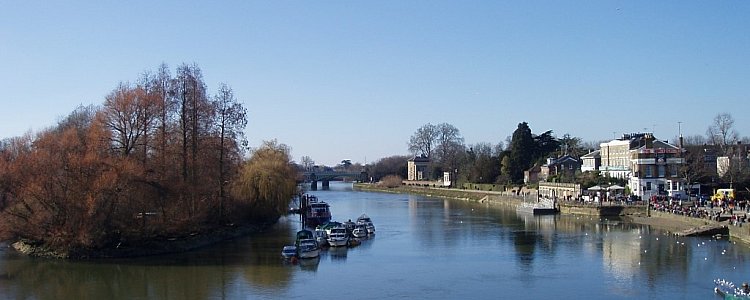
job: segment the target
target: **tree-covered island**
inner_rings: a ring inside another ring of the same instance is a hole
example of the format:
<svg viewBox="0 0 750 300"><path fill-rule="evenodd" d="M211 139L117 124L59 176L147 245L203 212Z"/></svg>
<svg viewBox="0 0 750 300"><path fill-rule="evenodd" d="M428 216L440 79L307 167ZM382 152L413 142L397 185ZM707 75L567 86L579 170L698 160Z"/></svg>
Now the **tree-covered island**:
<svg viewBox="0 0 750 300"><path fill-rule="evenodd" d="M101 106L80 107L52 127L40 132L3 140L0 144L0 240L15 242L16 247L36 255L76 258L142 255L184 250L239 234L274 222L286 211L289 201L296 192L296 170L291 162L288 147L273 141L264 143L247 157L244 133L247 122L246 108L236 99L231 88L223 84L210 96L198 65L182 64L172 73L165 64L155 72L147 72L134 83L121 83L108 95Z"/></svg>

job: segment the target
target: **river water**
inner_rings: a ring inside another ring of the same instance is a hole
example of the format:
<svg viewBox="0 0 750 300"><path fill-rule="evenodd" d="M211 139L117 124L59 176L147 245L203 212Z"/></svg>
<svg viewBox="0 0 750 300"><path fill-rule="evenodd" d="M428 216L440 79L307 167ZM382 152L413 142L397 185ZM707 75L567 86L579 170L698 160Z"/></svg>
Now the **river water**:
<svg viewBox="0 0 750 300"><path fill-rule="evenodd" d="M325 250L319 259L302 261L298 264L284 263L280 257L281 247L292 242L301 222L293 216L283 218L272 228L264 232L187 253L134 259L82 261L71 261L22 257L3 246L0 250L0 299L401 299L719 299L713 293L713 279L724 278L738 283L750 279L750 247L723 239L701 238L676 238L663 231L619 221L569 216L532 216L482 204L412 195L352 191L350 184L332 183L330 190L312 192L329 203L335 220L345 221L366 213L372 218L377 230L375 237L354 248Z"/></svg>

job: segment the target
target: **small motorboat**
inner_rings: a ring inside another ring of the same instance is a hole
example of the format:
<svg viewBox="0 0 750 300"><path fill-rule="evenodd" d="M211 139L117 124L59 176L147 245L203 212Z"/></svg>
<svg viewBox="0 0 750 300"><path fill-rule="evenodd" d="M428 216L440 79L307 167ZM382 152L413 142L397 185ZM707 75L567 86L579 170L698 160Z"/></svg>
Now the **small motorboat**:
<svg viewBox="0 0 750 300"><path fill-rule="evenodd" d="M327 232L328 236L328 244L332 247L337 247L346 246L349 240L347 232L345 227L341 226L337 226L332 228Z"/></svg>
<svg viewBox="0 0 750 300"><path fill-rule="evenodd" d="M362 224L358 224L360 225L356 225L352 231L352 236L356 238L364 238L368 236L368 231L366 225Z"/></svg>
<svg viewBox="0 0 750 300"><path fill-rule="evenodd" d="M747 283L743 283L742 287L737 287L730 281L725 280L721 279L715 279L714 282L716 286L714 289L715 293L724 298L725 299L750 299L750 287Z"/></svg>
<svg viewBox="0 0 750 300"><path fill-rule="evenodd" d="M284 246L281 253L281 256L286 259L290 259L296 257L297 255L297 247L293 245L286 245L288 246Z"/></svg>
<svg viewBox="0 0 750 300"><path fill-rule="evenodd" d="M320 249L317 243L314 239L303 239L299 241L299 245L297 248L298 258L314 258L320 256Z"/></svg>
<svg viewBox="0 0 750 300"><path fill-rule="evenodd" d="M361 224L366 226L369 235L370 234L374 234L375 232L375 227L369 216L365 215L367 214L362 214L357 220L356 224Z"/></svg>
<svg viewBox="0 0 750 300"><path fill-rule="evenodd" d="M299 231L298 231L296 235L295 245L299 247L300 241L304 239L315 239L314 233L313 232L309 230L304 229Z"/></svg>

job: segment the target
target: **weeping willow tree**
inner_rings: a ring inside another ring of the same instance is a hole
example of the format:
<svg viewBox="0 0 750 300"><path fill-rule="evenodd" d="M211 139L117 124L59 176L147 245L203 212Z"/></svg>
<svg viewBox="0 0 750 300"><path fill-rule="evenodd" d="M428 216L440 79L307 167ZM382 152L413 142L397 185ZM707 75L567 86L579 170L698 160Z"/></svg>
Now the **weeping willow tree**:
<svg viewBox="0 0 750 300"><path fill-rule="evenodd" d="M254 219L260 221L268 221L275 220L287 210L290 199L294 196L297 190L296 184L297 170L291 162L289 147L272 139L272 141L266 141L255 151L250 159L242 166L237 179L233 181L231 191L236 207L233 212L237 217Z"/></svg>

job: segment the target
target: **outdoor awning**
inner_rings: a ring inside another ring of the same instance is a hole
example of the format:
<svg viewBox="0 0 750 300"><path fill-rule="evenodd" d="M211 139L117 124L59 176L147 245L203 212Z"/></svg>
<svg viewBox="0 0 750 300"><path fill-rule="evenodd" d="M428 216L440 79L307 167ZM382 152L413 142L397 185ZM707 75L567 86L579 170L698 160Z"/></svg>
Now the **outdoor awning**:
<svg viewBox="0 0 750 300"><path fill-rule="evenodd" d="M607 188L609 190L624 190L624 187L617 185L613 185Z"/></svg>

